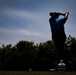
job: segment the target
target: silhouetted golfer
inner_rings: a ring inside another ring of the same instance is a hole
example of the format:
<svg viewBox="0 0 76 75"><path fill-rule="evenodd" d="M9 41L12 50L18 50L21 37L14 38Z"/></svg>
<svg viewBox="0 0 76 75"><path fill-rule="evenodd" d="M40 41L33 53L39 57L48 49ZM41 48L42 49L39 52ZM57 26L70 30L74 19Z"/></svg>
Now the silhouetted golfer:
<svg viewBox="0 0 76 75"><path fill-rule="evenodd" d="M69 12L64 13L54 12L50 12L50 14L49 14L51 17L49 20L51 28L52 34L52 38L57 49L58 50L59 60L63 59L64 61L64 54L63 49L66 39L66 37L64 29L64 25L66 21L68 18ZM61 15L65 16L63 18L59 18L60 14Z"/></svg>

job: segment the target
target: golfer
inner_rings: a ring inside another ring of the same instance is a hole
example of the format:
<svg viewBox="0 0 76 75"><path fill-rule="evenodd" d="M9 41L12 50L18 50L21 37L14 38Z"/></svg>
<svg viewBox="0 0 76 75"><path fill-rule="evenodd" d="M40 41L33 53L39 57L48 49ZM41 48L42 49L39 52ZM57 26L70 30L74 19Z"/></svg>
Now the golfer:
<svg viewBox="0 0 76 75"><path fill-rule="evenodd" d="M63 52L64 49L63 48L66 40L66 36L65 32L64 25L66 22L68 18L69 12L64 13L54 12L50 12L49 14L51 17L49 20L52 34L52 38L56 47L58 51L58 56L60 61L61 59L64 60L64 50ZM62 15L64 17L61 18L58 16Z"/></svg>

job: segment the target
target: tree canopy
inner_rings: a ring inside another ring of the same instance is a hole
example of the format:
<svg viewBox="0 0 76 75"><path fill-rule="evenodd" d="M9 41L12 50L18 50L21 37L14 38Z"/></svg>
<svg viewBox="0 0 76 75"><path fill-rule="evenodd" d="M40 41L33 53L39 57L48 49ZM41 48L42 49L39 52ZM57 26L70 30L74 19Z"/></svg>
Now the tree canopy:
<svg viewBox="0 0 76 75"><path fill-rule="evenodd" d="M54 44L53 40L48 41L40 43L35 45L33 41L30 41L23 40L19 41L16 45L12 46L12 44L6 45L2 45L2 47L0 47L0 70L27 70L31 68L34 70L50 70L48 69L53 68L57 65L58 53L58 52ZM64 50L65 54L64 56L66 59L67 60L72 62L73 63L73 67L75 71L76 69L76 38L69 35L67 38L66 42L65 43Z"/></svg>

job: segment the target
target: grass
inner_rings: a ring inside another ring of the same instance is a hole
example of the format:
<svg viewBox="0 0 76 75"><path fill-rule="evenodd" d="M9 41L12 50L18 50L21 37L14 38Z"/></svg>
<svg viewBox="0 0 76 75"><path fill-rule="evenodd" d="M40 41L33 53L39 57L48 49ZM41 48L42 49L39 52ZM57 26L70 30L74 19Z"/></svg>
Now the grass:
<svg viewBox="0 0 76 75"><path fill-rule="evenodd" d="M0 71L0 75L76 75L76 72L56 72L44 71L30 71L32 72L26 71Z"/></svg>

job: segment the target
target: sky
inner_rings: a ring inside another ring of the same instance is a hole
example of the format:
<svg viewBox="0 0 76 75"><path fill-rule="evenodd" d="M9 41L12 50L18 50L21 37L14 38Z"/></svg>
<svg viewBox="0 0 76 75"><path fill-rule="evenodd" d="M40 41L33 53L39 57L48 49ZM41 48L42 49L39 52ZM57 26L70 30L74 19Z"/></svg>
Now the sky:
<svg viewBox="0 0 76 75"><path fill-rule="evenodd" d="M49 12L63 12L61 13L69 12L69 16L67 22L65 24L65 32L67 36L70 35L74 37L76 37L76 24L75 26L76 22L76 0L0 0L0 45L1 47L3 43L5 45L10 44L14 45L18 42L22 40L30 41L34 41L34 43L47 42L45 41L51 40L51 31L49 21L50 15L49 17Z"/></svg>

